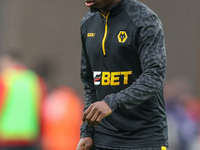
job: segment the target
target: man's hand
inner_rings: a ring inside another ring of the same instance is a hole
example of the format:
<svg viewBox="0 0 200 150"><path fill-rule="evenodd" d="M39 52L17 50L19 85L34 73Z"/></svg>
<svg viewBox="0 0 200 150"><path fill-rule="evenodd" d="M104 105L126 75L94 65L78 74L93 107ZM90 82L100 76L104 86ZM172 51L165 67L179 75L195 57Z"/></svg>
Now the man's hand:
<svg viewBox="0 0 200 150"><path fill-rule="evenodd" d="M89 126L93 126L96 127L100 122L103 118L111 114L112 112L112 111L108 105L103 101L98 101L100 102L96 102L92 104L87 108L83 114L82 122L83 121L84 123L87 119L87 122Z"/></svg>
<svg viewBox="0 0 200 150"><path fill-rule="evenodd" d="M91 137L83 137L85 138L81 138L77 146L76 150L90 150L93 145L93 141Z"/></svg>

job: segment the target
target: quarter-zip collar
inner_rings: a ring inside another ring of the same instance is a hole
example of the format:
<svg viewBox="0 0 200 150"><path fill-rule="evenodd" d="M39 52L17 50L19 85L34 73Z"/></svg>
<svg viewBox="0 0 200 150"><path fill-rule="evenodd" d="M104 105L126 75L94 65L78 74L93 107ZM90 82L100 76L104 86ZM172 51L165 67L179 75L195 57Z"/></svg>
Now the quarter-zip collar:
<svg viewBox="0 0 200 150"><path fill-rule="evenodd" d="M103 15L105 19L104 26L105 24L105 29L104 36L102 42L102 49L104 57L106 57L105 44L106 36L107 38L108 27L107 23L109 15L110 15L110 13L109 11L105 17L102 13L102 17Z"/></svg>
<svg viewBox="0 0 200 150"><path fill-rule="evenodd" d="M114 16L115 16L120 13L123 9L122 5L124 1L125 0L122 0L120 1L113 6L109 9L106 15L105 16L102 12L98 11L99 13L103 18L104 23L105 27L104 35L102 41L102 51L104 58L108 57L106 55L106 48L105 44L107 36L108 30L108 18Z"/></svg>

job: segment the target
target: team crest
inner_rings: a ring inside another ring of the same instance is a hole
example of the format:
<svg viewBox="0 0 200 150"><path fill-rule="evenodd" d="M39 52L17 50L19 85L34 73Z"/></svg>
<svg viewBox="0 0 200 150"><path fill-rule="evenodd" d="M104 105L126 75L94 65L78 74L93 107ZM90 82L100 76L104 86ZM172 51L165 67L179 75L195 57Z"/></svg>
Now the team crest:
<svg viewBox="0 0 200 150"><path fill-rule="evenodd" d="M117 37L119 42L120 43L124 43L128 37L126 31L120 31Z"/></svg>

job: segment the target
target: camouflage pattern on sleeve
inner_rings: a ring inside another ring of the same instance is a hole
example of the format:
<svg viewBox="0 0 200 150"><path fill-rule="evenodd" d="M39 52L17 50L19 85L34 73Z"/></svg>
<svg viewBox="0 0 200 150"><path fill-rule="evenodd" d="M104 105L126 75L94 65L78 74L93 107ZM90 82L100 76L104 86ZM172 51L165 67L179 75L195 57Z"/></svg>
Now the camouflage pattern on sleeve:
<svg viewBox="0 0 200 150"><path fill-rule="evenodd" d="M154 96L163 89L164 84L166 76L166 71L167 63L165 46L164 35L162 24L160 20L154 12L149 9L144 5L139 3L139 5L137 1L133 1L127 0L130 1L126 7L127 14L128 14L137 27L137 37L135 37L139 45L138 50L138 55L141 63L141 67L143 72L136 81L132 83L132 85L125 89L115 94L111 94L107 96L103 99L110 107L113 111L119 108L123 108L130 109L135 107L139 105ZM135 3L137 2L137 6Z"/></svg>

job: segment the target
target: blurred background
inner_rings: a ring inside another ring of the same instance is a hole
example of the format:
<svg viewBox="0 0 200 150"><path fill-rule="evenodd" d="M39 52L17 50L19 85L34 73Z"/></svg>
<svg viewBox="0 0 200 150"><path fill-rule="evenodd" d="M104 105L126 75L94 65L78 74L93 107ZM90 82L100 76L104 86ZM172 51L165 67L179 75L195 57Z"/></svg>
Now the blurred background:
<svg viewBox="0 0 200 150"><path fill-rule="evenodd" d="M81 52L80 29L80 22L82 18L89 10L84 4L84 0L75 1L63 0L0 0L0 54L8 49L15 48L24 56L26 66L40 75L44 80L46 84L48 94L58 86L63 85L72 88L79 95L82 102L84 101L83 96L83 87L80 80L80 58ZM175 150L179 149L184 150L192 150L193 147L197 148L200 142L199 138L200 120L199 114L200 109L199 105L200 89L200 19L200 1L194 0L187 1L187 0L166 1L154 0L139 0L150 7L153 11L157 13L163 24L165 35L168 63L166 85L165 89L166 108L169 115L170 133L170 142L172 146L169 150ZM175 136L171 133L177 133ZM183 143L187 144L186 147Z"/></svg>

